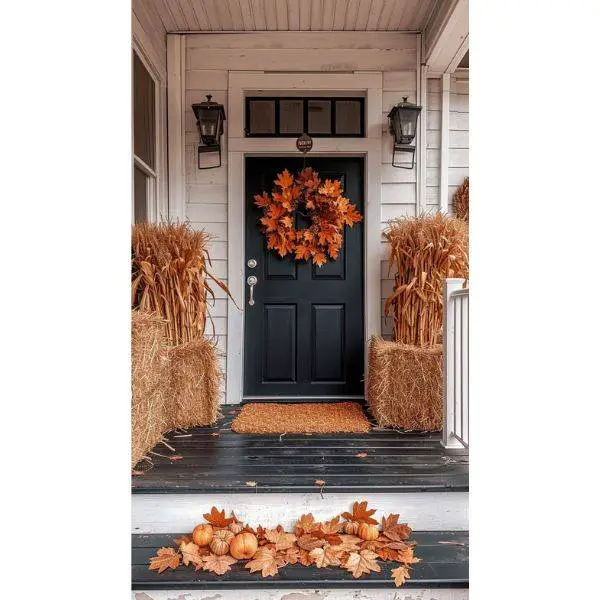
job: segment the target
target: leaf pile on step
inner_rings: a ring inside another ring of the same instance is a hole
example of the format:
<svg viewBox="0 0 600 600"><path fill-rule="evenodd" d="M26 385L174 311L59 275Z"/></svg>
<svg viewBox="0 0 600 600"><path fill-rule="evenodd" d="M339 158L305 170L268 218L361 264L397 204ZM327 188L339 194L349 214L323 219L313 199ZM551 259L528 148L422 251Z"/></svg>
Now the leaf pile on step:
<svg viewBox="0 0 600 600"><path fill-rule="evenodd" d="M301 515L292 532L286 532L281 525L268 530L260 525L255 529L239 521L233 512L230 517L225 518L225 511L212 507L211 512L204 515L205 523L197 525L192 534L175 539L176 548L163 546L150 561L149 569L162 573L168 569L177 569L181 565L222 575L231 570L231 566L239 562L252 573L259 571L262 577L276 576L279 569L289 564L320 568L339 568L347 570L355 578L381 571L380 561L391 561L399 564L390 572L397 587L410 578L409 566L421 561L413 555L416 542L409 540L412 530L406 523L399 523L399 514L390 514L379 521L372 516L377 510L367 508L367 501L353 503L352 512L345 512L326 522L316 522L312 514Z"/></svg>

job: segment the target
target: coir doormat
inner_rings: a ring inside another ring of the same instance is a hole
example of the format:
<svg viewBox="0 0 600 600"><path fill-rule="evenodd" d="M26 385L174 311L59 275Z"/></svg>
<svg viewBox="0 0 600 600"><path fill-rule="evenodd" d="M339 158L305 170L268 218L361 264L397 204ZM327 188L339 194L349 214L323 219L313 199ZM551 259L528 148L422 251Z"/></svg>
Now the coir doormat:
<svg viewBox="0 0 600 600"><path fill-rule="evenodd" d="M301 433L362 433L367 432L372 428L360 404L353 402L341 402L339 403L293 403L289 404L271 403L252 403L244 405L240 413L232 423L232 431L239 433L268 434Z"/></svg>

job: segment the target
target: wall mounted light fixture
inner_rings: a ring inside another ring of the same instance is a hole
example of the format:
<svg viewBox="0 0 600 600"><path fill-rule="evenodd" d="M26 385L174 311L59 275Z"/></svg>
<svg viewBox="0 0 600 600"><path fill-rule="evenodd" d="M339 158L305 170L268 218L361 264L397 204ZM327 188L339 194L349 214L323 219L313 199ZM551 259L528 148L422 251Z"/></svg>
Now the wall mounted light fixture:
<svg viewBox="0 0 600 600"><path fill-rule="evenodd" d="M198 169L204 169L215 168L221 166L221 146L220 139L224 131L223 123L226 117L223 105L211 100L212 95L208 94L205 101L201 103L193 104L192 108L196 117L198 130L200 135L201 145L198 146ZM210 164L210 160L208 160L208 166L202 166L201 156L213 154L218 153L218 164Z"/></svg>
<svg viewBox="0 0 600 600"><path fill-rule="evenodd" d="M392 166L398 168L413 169L415 162L415 146L412 144L416 135L418 119L421 112L422 107L409 102L407 97L403 97L403 101L393 107L388 116L390 128L390 132L394 137ZM409 167L395 161L396 153L410 153L413 157Z"/></svg>

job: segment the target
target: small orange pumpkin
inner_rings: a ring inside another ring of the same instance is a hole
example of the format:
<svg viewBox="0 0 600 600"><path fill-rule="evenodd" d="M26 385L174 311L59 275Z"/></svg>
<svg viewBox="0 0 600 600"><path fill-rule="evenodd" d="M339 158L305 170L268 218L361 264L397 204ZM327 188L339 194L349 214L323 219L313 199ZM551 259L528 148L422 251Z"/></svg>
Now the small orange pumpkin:
<svg viewBox="0 0 600 600"><path fill-rule="evenodd" d="M361 523L358 530L358 536L362 539L367 541L371 541L375 540L379 537L379 533L378 526L366 523Z"/></svg>
<svg viewBox="0 0 600 600"><path fill-rule="evenodd" d="M353 535L357 535L360 525L358 522L354 521L350 521L346 523L345 522L344 530L346 534Z"/></svg>
<svg viewBox="0 0 600 600"><path fill-rule="evenodd" d="M195 527L192 534L192 538L194 543L199 546L202 547L209 545L212 540L213 536L213 527L209 524L200 524Z"/></svg>
<svg viewBox="0 0 600 600"><path fill-rule="evenodd" d="M239 522L232 522L228 527L230 531L236 535L240 533L244 528L243 524Z"/></svg>
<svg viewBox="0 0 600 600"><path fill-rule="evenodd" d="M244 532L235 536L231 542L229 551L233 558L240 559L248 559L253 557L258 548L258 540L256 536L248 532Z"/></svg>
<svg viewBox="0 0 600 600"><path fill-rule="evenodd" d="M215 554L219 556L224 555L228 553L230 546L230 542L234 539L234 534L230 531L226 529L220 529L215 532L213 539L210 543L210 550Z"/></svg>

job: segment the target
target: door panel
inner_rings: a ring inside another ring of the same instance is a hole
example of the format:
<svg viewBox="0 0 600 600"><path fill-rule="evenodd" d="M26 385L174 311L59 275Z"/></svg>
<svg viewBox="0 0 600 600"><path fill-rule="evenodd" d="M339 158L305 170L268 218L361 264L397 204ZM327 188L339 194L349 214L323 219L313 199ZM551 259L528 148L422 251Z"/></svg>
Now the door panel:
<svg viewBox="0 0 600 600"><path fill-rule="evenodd" d="M364 353L363 302L363 223L345 229L343 247L337 260L329 260L322 268L287 256L283 258L266 247L266 240L259 227L262 211L254 206L254 195L271 190L277 174L285 169L296 172L302 168L302 158L246 158L246 174L245 279L254 274L259 280L254 288L254 306L249 305L249 286L245 286L245 300L244 395L276 400L280 397L363 396ZM342 179L346 195L363 212L363 159L354 158L308 158L307 163L320 173L322 178ZM247 267L247 261L253 258L258 262L255 268ZM296 226L300 228L305 224L305 218L299 215Z"/></svg>

